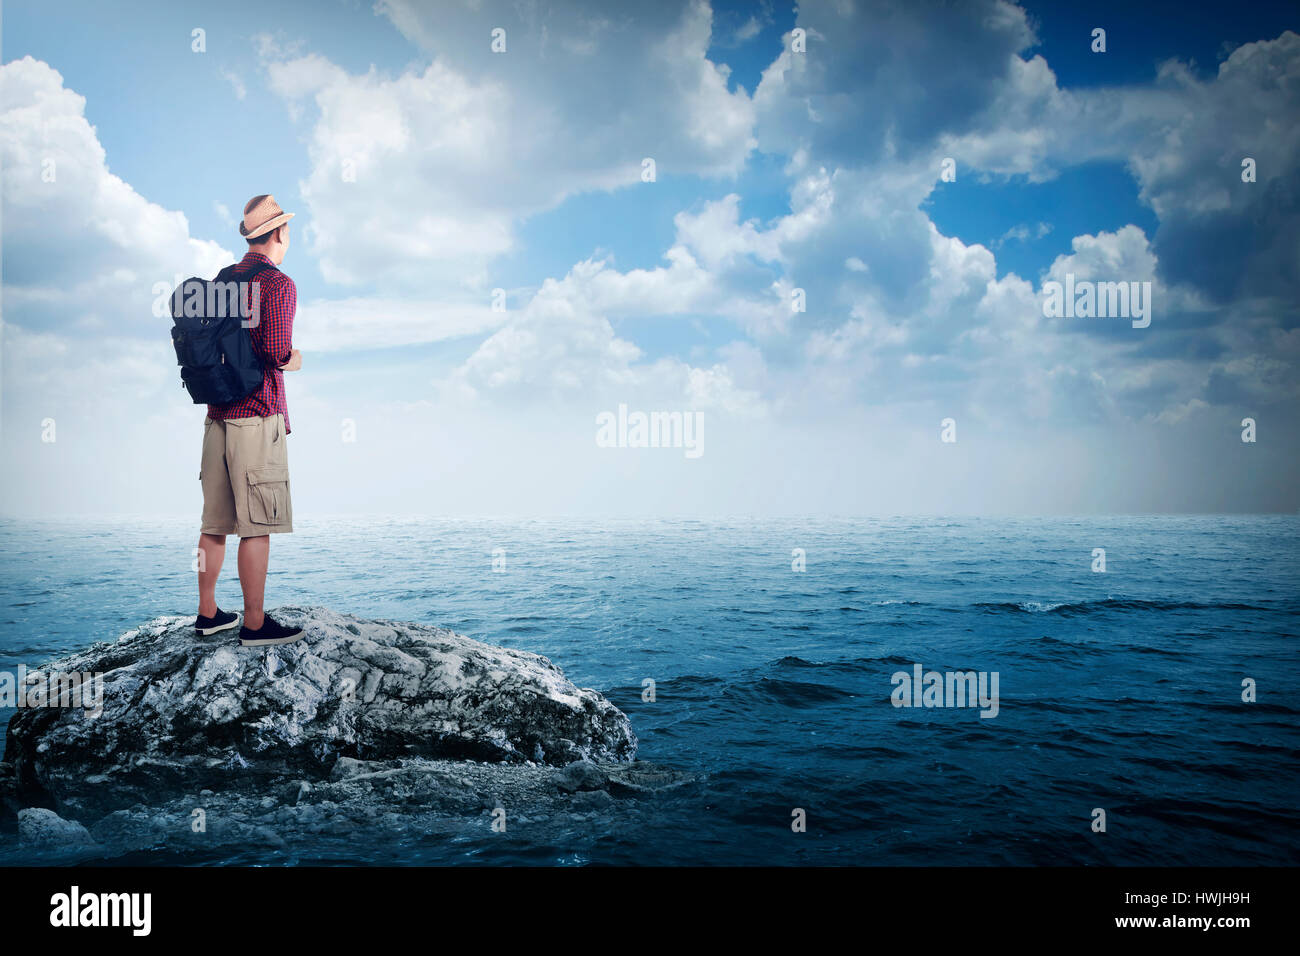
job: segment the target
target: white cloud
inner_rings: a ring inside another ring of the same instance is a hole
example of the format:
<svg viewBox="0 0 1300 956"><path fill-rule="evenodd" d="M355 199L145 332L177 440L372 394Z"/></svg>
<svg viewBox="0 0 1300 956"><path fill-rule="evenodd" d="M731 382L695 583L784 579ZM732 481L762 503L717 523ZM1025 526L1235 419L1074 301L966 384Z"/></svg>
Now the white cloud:
<svg viewBox="0 0 1300 956"><path fill-rule="evenodd" d="M60 73L30 56L0 66L0 150L4 167L3 190L5 243L4 292L7 324L123 336L163 335L152 312L155 282L173 282L176 275L211 275L231 260L231 253L216 243L190 237L186 216L148 201L110 171L94 128L85 119L85 98L64 87Z"/></svg>
<svg viewBox="0 0 1300 956"><path fill-rule="evenodd" d="M343 299L324 299L299 302L299 316L295 321L294 344L305 352L323 352L372 350L431 343L484 334L500 326L507 320L508 314L493 311L488 304L456 304L376 297L358 297Z"/></svg>
<svg viewBox="0 0 1300 956"><path fill-rule="evenodd" d="M581 6L429 7L392 0L378 6L427 57L402 73L350 73L324 55L260 43L269 85L306 125L305 234L326 278L350 294L301 301L296 343L307 353L391 349L391 383L341 367L290 385L302 441L346 415L392 444L367 450L415 500L426 500L430 468L471 502L480 486L510 494L520 448L566 450L546 467L556 495L535 488L530 508L637 481L644 499L783 505L780 480L769 478L749 496L734 491L757 475L798 459L837 505L866 501L854 475L875 468L871 502L934 510L936 501L982 503L952 477L974 467L1001 503L1051 499L1034 481L1065 480L1090 489L1123 482L1097 463L1111 454L1141 472L1144 428L1205 436L1258 407L1278 410L1296 399L1300 333L1285 322L1294 267L1295 134L1275 119L1295 112L1293 77L1300 53L1295 35L1240 48L1209 81L1171 63L1154 86L1062 91L1044 58L1024 55L1035 38L1022 10L994 0L946 8L944 29L934 30L929 9L900 4L801 3L797 15L813 39L802 61L780 53L752 97L727 92L727 69L706 60L711 36L707 8L695 2L593 12ZM175 273L212 273L230 253L190 238L184 216L149 203L110 173L83 104L50 69L29 59L4 67L7 374L28 375L22 415L55 395L67 410L69 375L104 397L99 414L147 407L146 425L195 417L158 400L176 386L164 337L134 351L113 338L123 318L155 337L149 314L129 301ZM742 171L754 141L787 157L789 212L765 220L749 215L742 188L720 189L676 212L674 237L656 268L614 269L615 256L585 258L534 290L497 274L498 262L516 249L518 223L583 191L657 188L639 181L641 157L654 156L660 176L728 177ZM946 155L957 158L960 189L978 189L990 176L1046 181L1068 166L1093 159L1129 163L1161 226L1151 237L1134 225L1080 237L1040 276L997 275L1000 244L1044 235L1050 224L1025 222L986 247L940 233L926 209ZM623 401L645 408L710 410L708 469L679 475L588 457L591 413ZM1035 284L1071 271L1079 278L1153 280L1159 309L1149 332L1045 321ZM709 333L679 347L640 333L655 317L684 317ZM401 346L458 341L440 360L470 355L432 380ZM43 194L32 174L55 143L60 189ZM959 417L961 452L935 451L938 418ZM413 461L400 437L410 431L442 440L438 453ZM1239 153L1260 159L1258 184L1240 183ZM1243 228L1255 244L1226 239L1212 258L1214 230ZM490 54L488 29L506 26L510 52ZM487 308L490 288L509 288L509 312ZM311 462L325 468L338 454L318 437ZM806 313L789 308L796 287L808 296ZM360 469L349 494L368 501ZM887 12L891 30L870 29Z"/></svg>
<svg viewBox="0 0 1300 956"><path fill-rule="evenodd" d="M492 260L514 249L517 223L581 191L655 187L640 182L642 158L654 157L661 175L730 175L740 170L751 144L752 107L743 92L728 93L725 73L705 57L710 37L708 8L698 2L638 9L637 23L586 15L581 9L495 11L490 25L516 26L516 17L542 18L545 30L508 29L508 53L493 55L488 48L488 23L479 12L455 7L435 8L393 1L379 4L396 25L433 54L432 63L396 76L350 74L318 54L290 57L268 40L261 45L271 88L299 110L308 99L316 109L309 144L311 170L301 187L311 215L311 242L328 281L356 285L372 280L409 289L482 289L489 283Z"/></svg>

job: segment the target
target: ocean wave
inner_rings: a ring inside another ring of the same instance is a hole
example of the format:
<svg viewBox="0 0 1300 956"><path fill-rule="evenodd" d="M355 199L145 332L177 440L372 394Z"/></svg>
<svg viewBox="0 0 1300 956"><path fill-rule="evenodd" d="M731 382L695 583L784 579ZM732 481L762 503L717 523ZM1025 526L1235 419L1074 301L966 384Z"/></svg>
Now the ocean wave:
<svg viewBox="0 0 1300 956"><path fill-rule="evenodd" d="M857 697L853 692L821 682L811 682L769 677L761 677L728 685L725 696L745 700L748 706L765 702L772 705L799 708L807 708Z"/></svg>
<svg viewBox="0 0 1300 956"><path fill-rule="evenodd" d="M1205 602L1150 600L1108 597L1104 599L1056 602L1026 600L1017 602L980 602L971 606L992 613L1010 612L1029 613L1054 613L1066 615L1083 614L1109 610L1154 611L1200 610L1249 610L1264 611L1274 609L1261 605L1226 602Z"/></svg>
<svg viewBox="0 0 1300 956"><path fill-rule="evenodd" d="M893 655L872 658L872 657L822 661L815 661L792 655L788 655L768 665L775 668L839 669L858 670L878 667L882 665L894 666L911 665L913 661L909 658Z"/></svg>

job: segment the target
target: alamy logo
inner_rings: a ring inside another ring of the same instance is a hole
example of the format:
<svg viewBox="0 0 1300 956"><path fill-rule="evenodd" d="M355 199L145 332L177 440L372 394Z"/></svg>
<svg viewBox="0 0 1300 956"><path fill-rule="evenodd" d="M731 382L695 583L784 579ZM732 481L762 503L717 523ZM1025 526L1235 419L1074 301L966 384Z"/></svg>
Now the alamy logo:
<svg viewBox="0 0 1300 956"><path fill-rule="evenodd" d="M620 403L617 414L604 410L596 416L596 445L602 448L683 448L687 458L699 458L703 453L702 441L703 421L702 412L628 412L628 405Z"/></svg>
<svg viewBox="0 0 1300 956"><path fill-rule="evenodd" d="M965 671L940 673L936 671L923 672L922 664L915 663L912 672L899 671L892 674L891 681L895 686L891 694L891 701L894 707L981 707L980 718L995 718L999 710L999 672Z"/></svg>
<svg viewBox="0 0 1300 956"><path fill-rule="evenodd" d="M51 898L50 924L55 927L131 927L135 936L148 936L151 930L151 893L81 893L78 886L73 885L68 893L56 893Z"/></svg>
<svg viewBox="0 0 1300 956"><path fill-rule="evenodd" d="M103 674L96 672L29 671L21 664L16 673L0 672L0 708L82 708L90 716L97 716L102 713L103 695Z"/></svg>
<svg viewBox="0 0 1300 956"><path fill-rule="evenodd" d="M260 305L261 281L211 281L206 283L196 279L185 280L178 276L172 288L164 282L156 283L153 289L154 295L153 313L157 317L221 318L239 316L243 328L257 328L260 323Z"/></svg>
<svg viewBox="0 0 1300 956"><path fill-rule="evenodd" d="M1089 280L1076 280L1073 273L1067 273L1064 284L1056 281L1045 282L1042 287L1043 301L1043 315L1048 318L1132 318L1132 328L1145 328L1150 325L1152 306L1152 281L1112 282L1096 282Z"/></svg>

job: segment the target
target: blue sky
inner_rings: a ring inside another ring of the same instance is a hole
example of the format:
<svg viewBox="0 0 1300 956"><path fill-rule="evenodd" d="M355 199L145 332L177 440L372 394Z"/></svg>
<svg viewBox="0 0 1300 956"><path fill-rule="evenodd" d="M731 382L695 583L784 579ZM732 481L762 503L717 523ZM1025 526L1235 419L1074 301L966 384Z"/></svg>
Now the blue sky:
<svg viewBox="0 0 1300 956"><path fill-rule="evenodd" d="M146 313L155 281L218 267L243 248L233 224L247 197L268 190L297 215L287 269L299 288L296 340L308 359L289 385L305 500L322 511L539 512L1296 510L1296 134L1300 18L1291 4L1133 4L669 3L645 9L589 3L445 5L389 2L156 4L127 19L97 3L7 4L5 12L4 426L6 503L14 511L187 509L186 422L203 417L176 390L165 326ZM709 452L696 462L638 449L595 449L593 416L622 402L648 409L695 409L710 421ZM1158 313L1147 330L1123 322L1061 323L1042 315L1041 286L1070 272L1087 279L1154 283ZM87 477L106 453L105 414L112 414L118 475L99 483ZM1242 417L1264 416L1260 442L1242 449ZM160 462L150 443L159 431L176 434L177 452ZM959 421L956 446L938 444L940 418ZM60 181L38 182L43 156L59 157ZM505 26L510 51L489 53L488 30ZM356 447L340 447L341 420L360 422ZM1240 182L1240 156L1259 159L1259 181ZM39 440L45 418L60 422L57 448ZM656 158L656 182L638 182L639 159ZM785 309L792 288L807 291L807 313ZM58 356L62 374L31 365L28 355ZM496 287L507 290L508 314L486 308ZM939 162L955 156L957 181L941 182ZM794 28L808 31L807 54L790 51ZM1093 27L1106 29L1107 52L1091 52ZM376 465L394 481L378 490L367 474ZM340 179L340 163L358 163L357 182ZM205 52L190 49L193 28L205 29ZM178 478L146 492L152 473Z"/></svg>

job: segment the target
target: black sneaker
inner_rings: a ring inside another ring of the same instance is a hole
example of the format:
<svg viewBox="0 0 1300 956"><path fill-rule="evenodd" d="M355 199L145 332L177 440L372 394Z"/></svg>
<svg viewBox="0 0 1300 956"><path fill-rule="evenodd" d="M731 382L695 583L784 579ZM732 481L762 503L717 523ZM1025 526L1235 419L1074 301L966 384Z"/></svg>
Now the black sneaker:
<svg viewBox="0 0 1300 956"><path fill-rule="evenodd" d="M202 615L198 615L195 622L195 631L200 635L206 636L235 627L239 622L239 614L232 612L224 612L218 608L216 614L212 617L206 617Z"/></svg>
<svg viewBox="0 0 1300 956"><path fill-rule="evenodd" d="M303 636L304 632L301 628L286 627L275 621L268 614L264 616L264 623L260 629L253 630L243 625L240 630L240 645L247 647L286 644L297 640Z"/></svg>

